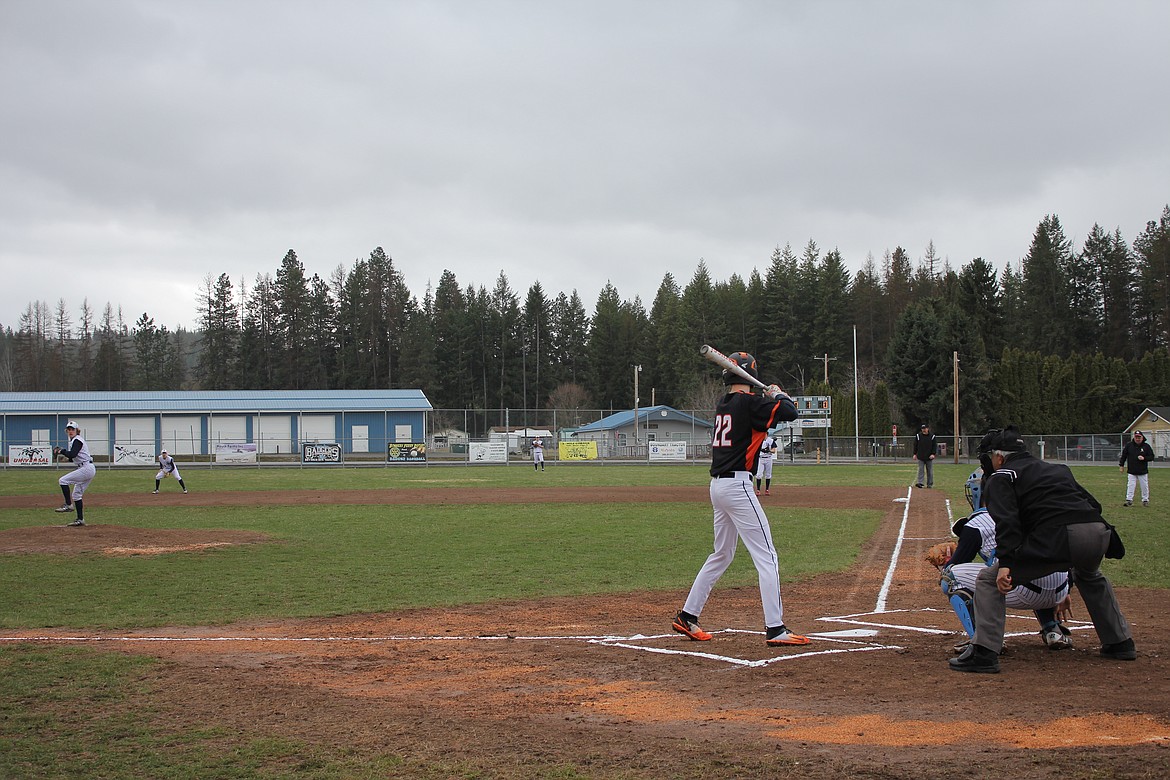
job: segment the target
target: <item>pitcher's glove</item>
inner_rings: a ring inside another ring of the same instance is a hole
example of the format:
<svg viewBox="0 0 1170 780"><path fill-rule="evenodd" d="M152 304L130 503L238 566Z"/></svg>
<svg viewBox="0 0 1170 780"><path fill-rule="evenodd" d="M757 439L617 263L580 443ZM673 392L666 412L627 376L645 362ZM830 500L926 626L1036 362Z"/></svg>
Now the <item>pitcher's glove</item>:
<svg viewBox="0 0 1170 780"><path fill-rule="evenodd" d="M949 561L955 551L957 545L953 542L946 542L933 545L928 550L925 556L926 561L939 568L944 567Z"/></svg>
<svg viewBox="0 0 1170 780"><path fill-rule="evenodd" d="M58 446L54 446L52 451L55 459L60 456L62 452L62 448Z"/></svg>

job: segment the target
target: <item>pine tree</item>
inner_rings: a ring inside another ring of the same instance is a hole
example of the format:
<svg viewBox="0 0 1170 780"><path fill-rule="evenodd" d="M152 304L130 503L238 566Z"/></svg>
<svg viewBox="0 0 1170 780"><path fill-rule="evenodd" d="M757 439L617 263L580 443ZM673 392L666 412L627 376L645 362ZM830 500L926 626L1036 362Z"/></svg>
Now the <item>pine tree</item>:
<svg viewBox="0 0 1170 780"><path fill-rule="evenodd" d="M1069 303L1071 290L1067 270L1071 264L1070 258L1071 250L1058 217L1049 214L1041 222L1035 231L1031 247L1023 262L1022 305L1021 317L1032 346L1046 354L1067 354L1071 346L1072 323Z"/></svg>
<svg viewBox="0 0 1170 780"><path fill-rule="evenodd" d="M1139 289L1137 318L1142 330L1137 334L1137 345L1139 353L1170 346L1170 204L1164 207L1160 220L1148 222L1145 230L1135 239L1134 246L1139 272Z"/></svg>
<svg viewBox="0 0 1170 780"><path fill-rule="evenodd" d="M199 306L202 342L198 362L199 381L203 389L212 390L231 389L233 382L233 370L238 358L237 352L240 336L240 318L231 281L227 274L222 274L213 282L210 275L206 276Z"/></svg>

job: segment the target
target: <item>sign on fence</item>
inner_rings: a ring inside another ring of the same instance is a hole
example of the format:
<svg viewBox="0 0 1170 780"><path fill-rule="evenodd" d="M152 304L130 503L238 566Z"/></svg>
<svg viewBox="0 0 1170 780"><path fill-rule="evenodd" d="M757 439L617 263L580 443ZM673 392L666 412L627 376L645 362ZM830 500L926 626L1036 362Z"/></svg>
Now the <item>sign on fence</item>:
<svg viewBox="0 0 1170 780"><path fill-rule="evenodd" d="M244 443L221 442L215 444L215 462L229 464L255 464L257 460L257 445L253 443Z"/></svg>
<svg viewBox="0 0 1170 780"><path fill-rule="evenodd" d="M653 441L649 443L649 461L685 461L687 454L687 443L684 441Z"/></svg>
<svg viewBox="0 0 1170 780"><path fill-rule="evenodd" d="M8 452L8 461L11 466L50 466L52 455L52 447L39 445L10 445Z"/></svg>
<svg viewBox="0 0 1170 780"><path fill-rule="evenodd" d="M302 462L307 463L341 463L341 446L335 443L302 443Z"/></svg>
<svg viewBox="0 0 1170 780"><path fill-rule="evenodd" d="M598 458L597 441L567 442L559 442L558 453L559 459L564 460L593 460Z"/></svg>
<svg viewBox="0 0 1170 780"><path fill-rule="evenodd" d="M411 442L409 443L390 443L387 447L387 462L411 462L426 463L426 453L425 444L421 442Z"/></svg>
<svg viewBox="0 0 1170 780"><path fill-rule="evenodd" d="M152 451L143 448L132 446L128 446L115 444L114 449L114 465L143 466L153 465L155 462L155 457Z"/></svg>
<svg viewBox="0 0 1170 780"><path fill-rule="evenodd" d="M507 442L505 438L484 442L469 442L469 462L476 463L507 463Z"/></svg>

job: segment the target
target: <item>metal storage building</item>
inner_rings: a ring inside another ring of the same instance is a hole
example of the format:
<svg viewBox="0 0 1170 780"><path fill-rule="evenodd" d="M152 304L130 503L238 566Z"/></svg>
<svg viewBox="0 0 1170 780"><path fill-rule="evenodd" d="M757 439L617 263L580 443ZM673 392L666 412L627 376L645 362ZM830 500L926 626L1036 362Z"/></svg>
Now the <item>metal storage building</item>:
<svg viewBox="0 0 1170 780"><path fill-rule="evenodd" d="M224 444L246 444L262 455L298 454L305 443L333 443L345 453L385 453L393 443L426 442L428 414L433 408L421 390L398 390L150 391L140 392L0 393L0 452L8 462L13 447L64 444L67 420L77 421L96 461L116 462L126 450L153 455L164 448L176 456L212 455Z"/></svg>

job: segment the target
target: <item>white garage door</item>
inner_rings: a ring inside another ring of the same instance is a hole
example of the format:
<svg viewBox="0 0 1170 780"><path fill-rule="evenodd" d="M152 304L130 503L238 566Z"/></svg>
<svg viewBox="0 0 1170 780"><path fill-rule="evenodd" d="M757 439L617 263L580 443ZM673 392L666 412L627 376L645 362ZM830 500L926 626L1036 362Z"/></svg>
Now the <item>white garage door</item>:
<svg viewBox="0 0 1170 780"><path fill-rule="evenodd" d="M259 416L254 419L254 429L259 453L285 454L293 452L292 435L292 416L286 415L269 415Z"/></svg>
<svg viewBox="0 0 1170 780"><path fill-rule="evenodd" d="M162 446L172 455L186 455L199 454L201 450L201 418L197 416L165 416L161 418L160 435Z"/></svg>
<svg viewBox="0 0 1170 780"><path fill-rule="evenodd" d="M324 442L335 443L337 438L336 429L336 415L304 415L300 417L299 430L299 439L301 443L311 443Z"/></svg>
<svg viewBox="0 0 1170 780"><path fill-rule="evenodd" d="M156 444L156 434L154 417L144 417L116 416L114 422L116 446L132 450L140 450L149 453L149 458L153 456Z"/></svg>
<svg viewBox="0 0 1170 780"><path fill-rule="evenodd" d="M209 420L209 442L211 451L215 451L215 445L223 443L245 443L249 442L247 435L247 417L228 415L221 416L213 415Z"/></svg>

